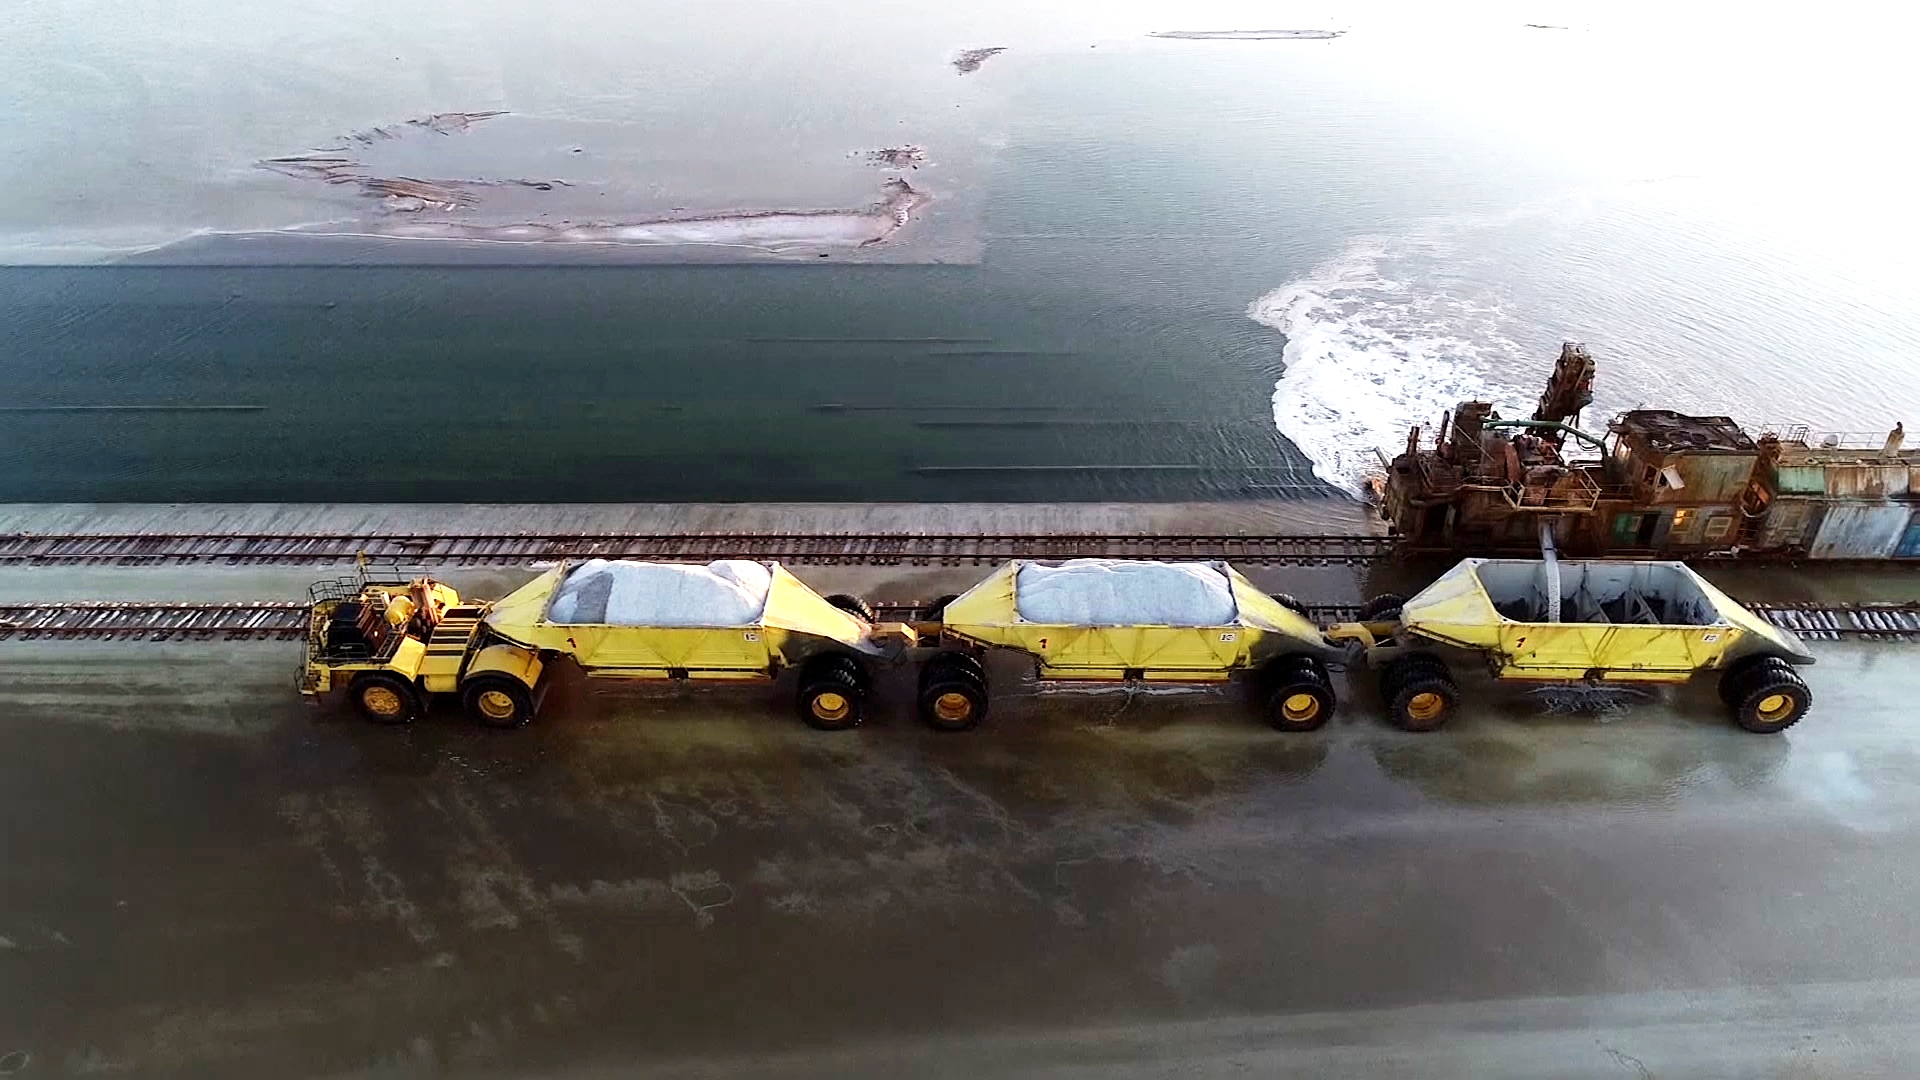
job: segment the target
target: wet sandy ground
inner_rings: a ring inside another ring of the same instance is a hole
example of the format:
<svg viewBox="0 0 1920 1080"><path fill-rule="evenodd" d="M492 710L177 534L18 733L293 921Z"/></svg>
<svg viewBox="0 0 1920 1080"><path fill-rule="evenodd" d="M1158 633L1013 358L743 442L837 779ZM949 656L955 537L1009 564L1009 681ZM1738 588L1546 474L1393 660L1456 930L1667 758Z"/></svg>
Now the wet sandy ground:
<svg viewBox="0 0 1920 1080"><path fill-rule="evenodd" d="M507 735L472 729L448 708L408 730L382 730L294 697L297 644L6 643L0 655L0 1054L25 1053L28 1073L164 1075L949 1076L1344 1075L1465 1076L1859 1075L1905 1069L1920 1012L1915 756L1910 705L1920 688L1910 646L1820 645L1815 714L1783 738L1753 737L1726 725L1707 685L1608 720L1540 716L1527 702L1468 679L1474 710L1424 738L1390 730L1365 685L1345 686L1342 716L1315 736L1270 733L1234 697L1037 696L1003 665L989 726L958 738L925 731L907 713L905 676L883 686L880 714L854 734L815 734L792 717L788 686L667 692L565 682L536 726Z"/></svg>

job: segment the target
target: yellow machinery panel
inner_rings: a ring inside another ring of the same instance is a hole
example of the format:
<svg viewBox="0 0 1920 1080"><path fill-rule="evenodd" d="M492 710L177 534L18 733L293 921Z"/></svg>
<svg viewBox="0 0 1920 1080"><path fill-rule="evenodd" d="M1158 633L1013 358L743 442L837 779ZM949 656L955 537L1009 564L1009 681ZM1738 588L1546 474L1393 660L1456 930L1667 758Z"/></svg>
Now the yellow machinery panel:
<svg viewBox="0 0 1920 1080"><path fill-rule="evenodd" d="M1225 563L1207 564L1226 575L1236 607L1235 619L1226 625L1197 627L1153 625L1113 626L1077 626L1028 622L1019 615L1017 593L1020 559L1003 565L979 585L947 604L942 618L944 633L969 643L1025 651L1037 661L1042 677L1068 679L1121 679L1132 673L1149 680L1212 681L1228 679L1230 673L1288 653L1329 654L1317 625L1263 593Z"/></svg>
<svg viewBox="0 0 1920 1080"><path fill-rule="evenodd" d="M538 684L544 665L537 652L513 644L497 643L482 648L474 657L465 674L467 678L482 674L502 674L516 679L531 688Z"/></svg>
<svg viewBox="0 0 1920 1080"><path fill-rule="evenodd" d="M1805 664L1814 659L1799 640L1745 610L1680 562L1561 562L1554 571L1543 560L1465 560L1403 606L1400 620L1407 631L1430 640L1482 651L1502 678L1554 680L1594 677L1630 681L1682 681L1702 670L1718 668L1753 652L1771 652ZM1556 622L1548 593L1557 576L1559 600Z"/></svg>

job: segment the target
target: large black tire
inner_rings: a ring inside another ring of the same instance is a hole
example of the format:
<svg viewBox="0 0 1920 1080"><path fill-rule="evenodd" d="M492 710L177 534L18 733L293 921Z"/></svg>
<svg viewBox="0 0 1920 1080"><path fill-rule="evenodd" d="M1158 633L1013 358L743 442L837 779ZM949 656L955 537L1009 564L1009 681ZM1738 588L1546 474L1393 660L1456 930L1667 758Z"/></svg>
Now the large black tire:
<svg viewBox="0 0 1920 1080"><path fill-rule="evenodd" d="M1733 721L1742 728L1758 734L1774 734L1784 730L1800 720L1812 705L1812 693L1803 680L1793 670L1771 667L1759 667L1740 683L1741 693L1732 706Z"/></svg>
<svg viewBox="0 0 1920 1080"><path fill-rule="evenodd" d="M809 726L825 731L843 731L856 727L863 721L866 692L865 680L858 666L849 658L832 657L808 666L802 673L798 694L797 707L801 717Z"/></svg>
<svg viewBox="0 0 1920 1080"><path fill-rule="evenodd" d="M1364 622L1394 621L1398 619L1407 598L1398 594L1384 593L1371 598L1362 605L1359 612L1359 621Z"/></svg>
<svg viewBox="0 0 1920 1080"><path fill-rule="evenodd" d="M1413 652L1395 659L1384 668L1379 679L1379 686L1382 698L1390 704L1408 680L1422 676L1436 676L1451 679L1451 674L1444 661L1431 653Z"/></svg>
<svg viewBox="0 0 1920 1080"><path fill-rule="evenodd" d="M1310 614L1306 605L1290 594L1284 593L1271 594L1273 600L1289 610L1304 617L1310 618Z"/></svg>
<svg viewBox="0 0 1920 1080"><path fill-rule="evenodd" d="M1742 659L1727 669L1720 678L1718 685L1719 696L1723 703L1731 709L1742 696L1741 684L1754 676L1757 671L1764 669L1792 670L1791 664L1784 658L1774 655L1758 655Z"/></svg>
<svg viewBox="0 0 1920 1080"><path fill-rule="evenodd" d="M953 601L958 599L960 594L945 594L935 599L929 607L925 616L926 621L941 621L944 617L945 608Z"/></svg>
<svg viewBox="0 0 1920 1080"><path fill-rule="evenodd" d="M922 665L919 678L923 685L932 679L944 677L954 672L964 672L983 684L987 681L984 665L977 657L969 653L954 651L946 651L935 654Z"/></svg>
<svg viewBox="0 0 1920 1080"><path fill-rule="evenodd" d="M1445 724L1458 703L1458 689L1451 675L1436 657L1415 654L1396 661L1382 674L1382 691L1393 723L1404 730L1415 732L1433 731Z"/></svg>
<svg viewBox="0 0 1920 1080"><path fill-rule="evenodd" d="M1294 654L1274 658L1263 665L1259 676L1269 690L1283 683L1304 676L1331 688L1333 683L1325 664L1317 657L1304 654Z"/></svg>
<svg viewBox="0 0 1920 1080"><path fill-rule="evenodd" d="M349 697L355 709L365 718L379 724L394 725L410 723L424 713L423 700L414 685L397 674L384 671L362 672L352 680L348 690Z"/></svg>
<svg viewBox="0 0 1920 1080"><path fill-rule="evenodd" d="M870 625L876 622L876 615L870 604L862 598L849 594L836 593L823 597L829 604L861 619Z"/></svg>
<svg viewBox="0 0 1920 1080"><path fill-rule="evenodd" d="M533 718L536 706L532 690L518 679L502 674L479 674L468 679L461 688L462 704L470 719L476 723L493 729L508 730L526 726Z"/></svg>
<svg viewBox="0 0 1920 1080"><path fill-rule="evenodd" d="M1270 725L1277 730L1288 732L1309 732L1322 727L1333 714L1337 704L1332 687L1308 668L1296 668L1287 673L1293 678L1276 683L1269 696L1267 714Z"/></svg>
<svg viewBox="0 0 1920 1080"><path fill-rule="evenodd" d="M986 716L990 707L987 685L984 679L963 668L948 666L932 677L922 679L917 698L918 710L923 721L936 730L947 732L960 732L974 729Z"/></svg>

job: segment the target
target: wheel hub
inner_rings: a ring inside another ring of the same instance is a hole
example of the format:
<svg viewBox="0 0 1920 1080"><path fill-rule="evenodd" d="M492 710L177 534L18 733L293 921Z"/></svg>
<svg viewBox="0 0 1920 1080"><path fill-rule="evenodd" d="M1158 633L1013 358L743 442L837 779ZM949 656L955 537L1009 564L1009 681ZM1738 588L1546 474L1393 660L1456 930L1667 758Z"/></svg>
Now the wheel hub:
<svg viewBox="0 0 1920 1080"><path fill-rule="evenodd" d="M1408 702L1407 709L1409 716L1416 720L1423 721L1435 719L1444 711L1445 705L1443 695L1430 691L1425 691L1414 695Z"/></svg>
<svg viewBox="0 0 1920 1080"><path fill-rule="evenodd" d="M851 705L847 697L840 693L832 691L827 691L814 696L811 706L813 712L819 719L831 721L843 719L850 713Z"/></svg>
<svg viewBox="0 0 1920 1080"><path fill-rule="evenodd" d="M965 694L955 691L940 694L934 701L934 712L943 721L955 722L964 721L972 715L973 703Z"/></svg>
<svg viewBox="0 0 1920 1080"><path fill-rule="evenodd" d="M1318 698L1310 693L1300 692L1288 696L1282 703L1282 713L1285 719L1292 722L1308 721L1316 717L1320 710Z"/></svg>
<svg viewBox="0 0 1920 1080"><path fill-rule="evenodd" d="M382 717L398 717L404 713L404 705L399 694L389 687L376 685L365 689L361 695L361 701L370 712Z"/></svg>
<svg viewBox="0 0 1920 1080"><path fill-rule="evenodd" d="M512 718L516 711L516 703L511 695L501 690L486 690L478 696L478 705L482 713L492 719L503 720Z"/></svg>

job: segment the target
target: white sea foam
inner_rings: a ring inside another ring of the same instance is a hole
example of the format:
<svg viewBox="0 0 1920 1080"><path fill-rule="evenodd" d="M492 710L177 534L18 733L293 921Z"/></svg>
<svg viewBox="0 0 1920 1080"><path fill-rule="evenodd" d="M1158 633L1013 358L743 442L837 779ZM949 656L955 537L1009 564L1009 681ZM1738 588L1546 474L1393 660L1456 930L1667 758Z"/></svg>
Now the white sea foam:
<svg viewBox="0 0 1920 1080"><path fill-rule="evenodd" d="M1367 238L1353 242L1342 255L1252 303L1248 316L1285 334L1284 371L1274 390L1273 408L1276 427L1312 461L1316 476L1356 494L1379 465L1376 447L1390 458L1404 445L1410 425L1435 422L1458 401L1481 398L1512 402L1525 395L1508 379L1490 373L1538 367L1543 360L1513 340L1516 321L1496 295L1447 277L1448 244L1436 238Z"/></svg>

